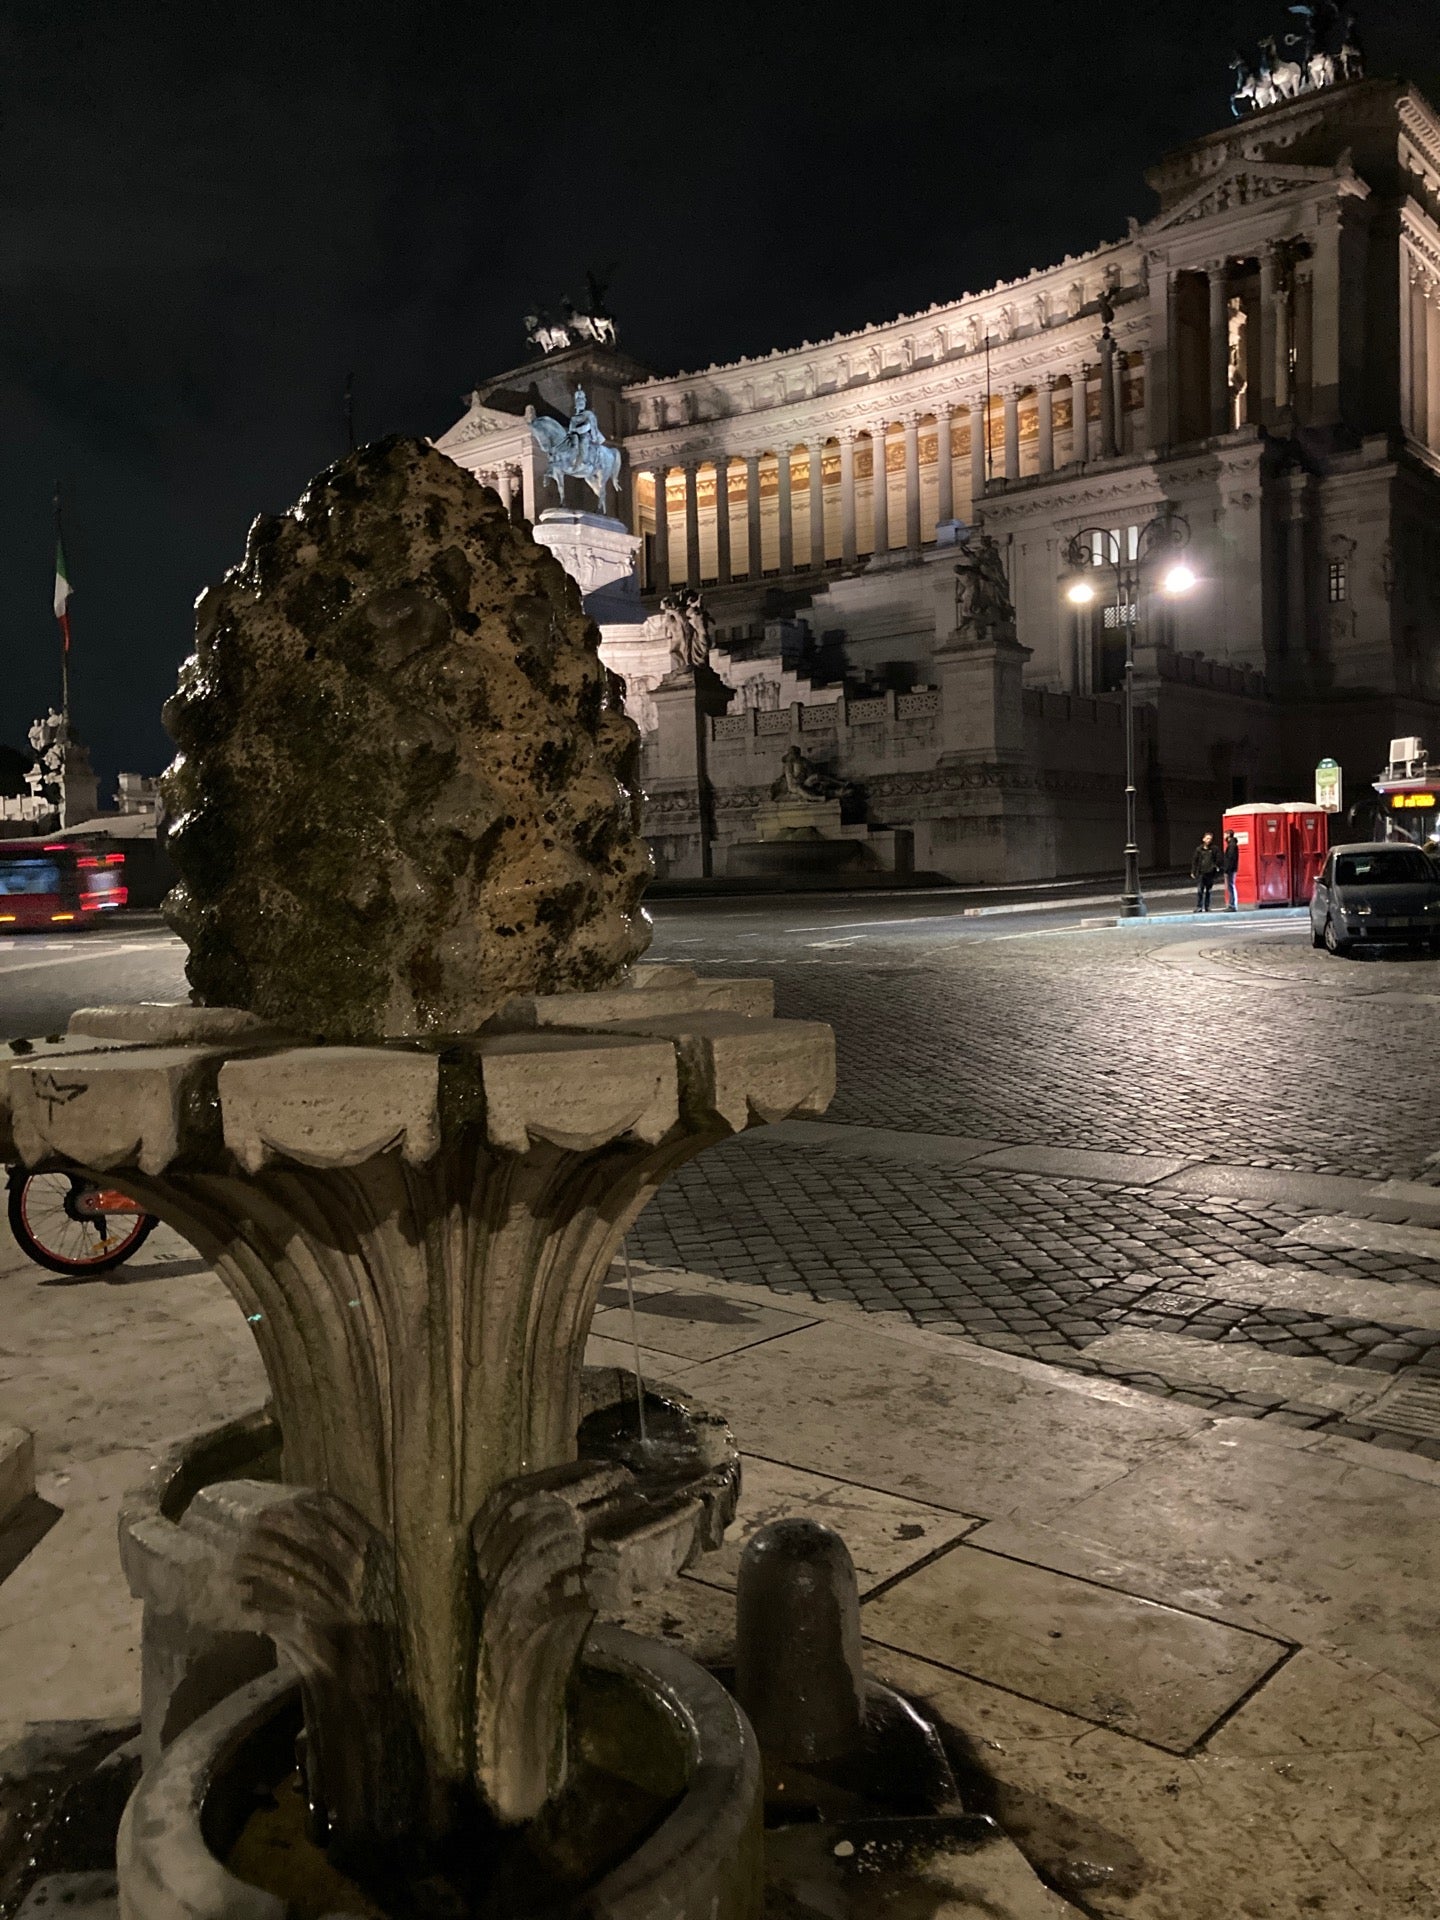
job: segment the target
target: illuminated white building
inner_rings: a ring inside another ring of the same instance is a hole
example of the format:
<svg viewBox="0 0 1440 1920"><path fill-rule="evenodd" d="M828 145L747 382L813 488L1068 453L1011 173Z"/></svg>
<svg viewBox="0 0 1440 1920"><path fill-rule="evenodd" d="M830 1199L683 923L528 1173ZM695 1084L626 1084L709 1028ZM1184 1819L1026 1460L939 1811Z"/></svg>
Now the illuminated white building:
<svg viewBox="0 0 1440 1920"><path fill-rule="evenodd" d="M709 721L710 832L720 845L743 839L789 744L861 788L871 824L912 833L916 867L976 880L1099 870L1114 864L1123 782L1118 699L1127 633L1134 631L1142 752L1142 841L1148 861L1186 860L1196 835L1231 801L1307 793L1320 756L1341 760L1349 799L1369 784L1393 735L1440 737L1440 118L1407 82L1361 79L1327 86L1245 117L1163 158L1147 176L1159 206L1123 239L997 287L826 341L677 376L654 377L611 347L565 348L482 385L468 413L436 444L506 492L526 518L543 506L523 406L564 412L577 379L626 458L624 515L639 543L642 614L671 583L703 587L718 632L713 664L733 696ZM1183 601L1164 602L1133 579L1086 610L1065 600L1066 546L1081 527L1114 528L1128 553L1140 527L1168 507L1185 516L1197 586ZM954 523L978 522L1003 547L1024 657L957 669L951 651ZM656 850L674 872L694 868L700 809L651 740L648 785ZM607 631L607 650L647 722L666 662L655 622Z"/></svg>

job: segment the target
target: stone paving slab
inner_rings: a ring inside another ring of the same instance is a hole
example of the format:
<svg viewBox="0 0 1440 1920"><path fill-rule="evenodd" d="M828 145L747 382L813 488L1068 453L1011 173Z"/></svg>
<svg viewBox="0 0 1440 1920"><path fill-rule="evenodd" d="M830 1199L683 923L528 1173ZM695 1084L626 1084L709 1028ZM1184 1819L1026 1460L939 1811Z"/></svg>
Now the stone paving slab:
<svg viewBox="0 0 1440 1920"><path fill-rule="evenodd" d="M863 1608L862 1625L867 1637L1173 1751L1187 1752L1286 1656L1290 1648L1282 1642L1135 1597L1092 1581L1034 1566L962 1544L928 1563Z"/></svg>
<svg viewBox="0 0 1440 1920"><path fill-rule="evenodd" d="M1440 1230L1336 1213L1312 1217L1293 1228L1284 1236L1281 1244L1357 1249L1431 1261L1440 1261Z"/></svg>
<svg viewBox="0 0 1440 1920"><path fill-rule="evenodd" d="M998 1170L1066 1176L1140 1186L1164 1182L1190 1164L1185 1156L1162 1156L1143 1153L1042 1146L1004 1146L991 1149L976 1164Z"/></svg>
<svg viewBox="0 0 1440 1920"><path fill-rule="evenodd" d="M1281 1754L1216 1753L1216 1744L1229 1730L1270 1725L1269 1697L1288 1667L1263 1684L1201 1752L1184 1759L915 1659L874 1649L871 1670L922 1699L973 1744L994 1810L1034 1864L1084 1912L1110 1920L1433 1920L1440 1907L1432 1837L1440 1810L1440 1761L1433 1744L1364 1744L1370 1728L1384 1722L1384 1708L1363 1713L1358 1731L1345 1718L1323 1752L1296 1740ZM1310 1669L1317 1723L1330 1722L1332 1664L1325 1660Z"/></svg>
<svg viewBox="0 0 1440 1920"><path fill-rule="evenodd" d="M34 1494L34 1446L32 1434L21 1427L0 1425L0 1526Z"/></svg>
<svg viewBox="0 0 1440 1920"><path fill-rule="evenodd" d="M1440 1221L1440 1190L1420 1183L1372 1180L1289 1169L1228 1165L1207 1161L1194 1163L1167 1177L1163 1184L1169 1191L1219 1198L1243 1198L1331 1210L1340 1204L1399 1222L1420 1215Z"/></svg>
<svg viewBox="0 0 1440 1920"><path fill-rule="evenodd" d="M1137 1394L1109 1408L1104 1422L1076 1423L1068 1377L1047 1369L1034 1378L964 1364L941 1340L913 1345L835 1317L775 1341L710 1363L695 1374L708 1404L724 1410L734 1429L766 1457L966 1515L1007 1513L1022 1507L1045 1511L1056 1491L1055 1449L1064 1448L1066 1484L1099 1487L1134 1470L1135 1459L1188 1435L1202 1417L1194 1410Z"/></svg>
<svg viewBox="0 0 1440 1920"><path fill-rule="evenodd" d="M634 1371L635 1349L629 1338L627 1325L625 1338L610 1338L592 1334L587 1342L585 1353L585 1364L591 1366L612 1366L627 1372ZM683 1378L698 1362L675 1355L641 1347L640 1363L647 1385L652 1387L663 1383L667 1377Z"/></svg>
<svg viewBox="0 0 1440 1920"><path fill-rule="evenodd" d="M1223 1267L1203 1280L1186 1278L1175 1284L1208 1299L1221 1299L1258 1307L1295 1308L1320 1318L1348 1318L1367 1323L1440 1331L1440 1286L1405 1285L1318 1272L1303 1266L1270 1266L1250 1260Z"/></svg>
<svg viewBox="0 0 1440 1920"><path fill-rule="evenodd" d="M890 1128L846 1125L824 1121L785 1120L766 1130L764 1138L772 1145L795 1145L819 1148L827 1152L859 1154L863 1157L894 1157L932 1165L963 1164L995 1149L1000 1143L991 1138L969 1137Z"/></svg>
<svg viewBox="0 0 1440 1920"><path fill-rule="evenodd" d="M1430 1639L1440 1613L1440 1487L1367 1466L1331 1454L1324 1443L1279 1446L1233 1437L1224 1422L1071 1504L1056 1502L1039 1526L1027 1523L1027 1559L1057 1571L1086 1575L1098 1552L1147 1567L1152 1581L1204 1586L1216 1595L1215 1612L1258 1633L1347 1653L1383 1671L1422 1714L1440 1719L1440 1681ZM976 1529L972 1543L1017 1549L1014 1533Z"/></svg>
<svg viewBox="0 0 1440 1920"><path fill-rule="evenodd" d="M674 1288L636 1296L634 1324L642 1346L660 1354L673 1354L693 1360L709 1360L811 1324L812 1316L730 1300L711 1291L697 1292ZM593 1336L628 1342L632 1336L629 1305L599 1310L592 1321Z"/></svg>
<svg viewBox="0 0 1440 1920"><path fill-rule="evenodd" d="M1338 1413L1352 1413L1377 1399L1382 1385L1374 1374L1338 1366L1328 1361L1272 1352L1248 1345L1203 1341L1182 1335L1127 1328L1096 1340L1086 1351L1089 1361L1120 1374L1152 1374L1171 1385L1197 1388L1232 1397L1250 1393L1273 1393L1279 1401L1301 1403Z"/></svg>
<svg viewBox="0 0 1440 1920"><path fill-rule="evenodd" d="M1075 1380L1052 1402L1058 1375L1027 1358L986 1352L929 1329L885 1325L840 1303L815 1309L844 1344L861 1391L848 1400L847 1428L887 1436L904 1415L890 1385L898 1352L926 1368L910 1380L912 1450L934 1474L968 1456L967 1409L1009 1426L1015 1454L1045 1453L1032 1489L1045 1519L1024 1508L990 1520L866 1605L867 1623L916 1581L960 1555L1003 1557L1197 1614L1271 1642L1302 1642L1184 1757L953 1669L946 1654L917 1659L867 1640L869 1671L916 1694L954 1728L972 1767L968 1790L990 1806L1052 1884L1104 1920L1209 1920L1248 1913L1283 1920L1435 1920L1440 1898L1432 1836L1440 1819L1440 1706L1427 1655L1440 1615L1440 1465L1305 1431L1214 1420L1195 1408L1171 1407L1184 1422L1163 1442L1131 1436L1132 1467L1086 1495L1092 1429L1147 1405L1123 1386ZM751 1446L792 1458L800 1472L836 1474L835 1423L812 1415L828 1394L826 1367L781 1363L816 1348L815 1328L695 1369L710 1404L725 1404ZM730 1596L686 1576L630 1622L722 1663L734 1657ZM1012 1489L987 1473L983 1453L971 1478L972 1511L990 1514ZM771 1393L742 1404L739 1376L766 1367ZM1017 1659L1059 1658L1047 1627L1043 1649L1019 1645ZM1019 1635L1014 1609L1001 1626Z"/></svg>
<svg viewBox="0 0 1440 1920"><path fill-rule="evenodd" d="M710 1585L733 1591L745 1543L760 1526L781 1518L804 1516L836 1530L843 1536L855 1563L862 1596L897 1577L941 1548L953 1544L977 1521L973 1518L748 1454L744 1456L740 1507L722 1548L698 1561L693 1576Z"/></svg>

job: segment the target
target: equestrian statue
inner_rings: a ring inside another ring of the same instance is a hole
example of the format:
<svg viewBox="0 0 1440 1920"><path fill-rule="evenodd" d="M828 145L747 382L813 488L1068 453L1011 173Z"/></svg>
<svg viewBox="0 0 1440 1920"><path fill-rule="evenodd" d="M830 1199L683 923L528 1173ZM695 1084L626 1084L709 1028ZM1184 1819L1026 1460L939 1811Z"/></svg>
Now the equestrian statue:
<svg viewBox="0 0 1440 1920"><path fill-rule="evenodd" d="M575 388L572 412L567 427L527 406L526 415L534 439L547 456L546 479L553 483L563 506L565 477L583 480L595 494L601 514L608 513L608 488L618 485L621 462L621 451L607 443L594 412L589 408L583 388Z"/></svg>

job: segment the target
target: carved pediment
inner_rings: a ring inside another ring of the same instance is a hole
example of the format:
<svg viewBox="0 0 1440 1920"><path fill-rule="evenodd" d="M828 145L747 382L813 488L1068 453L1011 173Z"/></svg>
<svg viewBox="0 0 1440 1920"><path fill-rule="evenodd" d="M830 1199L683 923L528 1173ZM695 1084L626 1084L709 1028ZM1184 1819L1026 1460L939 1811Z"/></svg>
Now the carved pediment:
<svg viewBox="0 0 1440 1920"><path fill-rule="evenodd" d="M496 433L513 434L518 425L524 425L515 415L473 401L470 410L434 443L441 452L449 452L458 447L469 446Z"/></svg>
<svg viewBox="0 0 1440 1920"><path fill-rule="evenodd" d="M1339 174L1332 168L1255 160L1238 162L1195 188L1190 194L1144 228L1145 235L1151 236L1320 186L1343 186L1352 192L1361 185L1350 173Z"/></svg>

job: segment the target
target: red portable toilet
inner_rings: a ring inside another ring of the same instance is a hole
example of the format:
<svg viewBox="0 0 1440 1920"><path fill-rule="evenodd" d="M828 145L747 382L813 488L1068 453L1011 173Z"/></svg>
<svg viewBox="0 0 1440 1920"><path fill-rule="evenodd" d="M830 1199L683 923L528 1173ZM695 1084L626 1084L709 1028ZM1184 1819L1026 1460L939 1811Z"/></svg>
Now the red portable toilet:
<svg viewBox="0 0 1440 1920"><path fill-rule="evenodd" d="M1228 808L1223 817L1223 835L1235 832L1239 846L1239 863L1236 876L1238 905L1245 907L1291 904L1289 811L1283 803L1251 803Z"/></svg>
<svg viewBox="0 0 1440 1920"><path fill-rule="evenodd" d="M1316 876L1328 852L1328 814L1310 802L1248 803L1227 809L1223 817L1223 834L1235 833L1238 841L1237 897L1240 907L1288 906L1308 903Z"/></svg>
<svg viewBox="0 0 1440 1920"><path fill-rule="evenodd" d="M1308 905L1315 880L1328 854L1328 812L1312 804L1298 803L1289 808L1291 905Z"/></svg>

